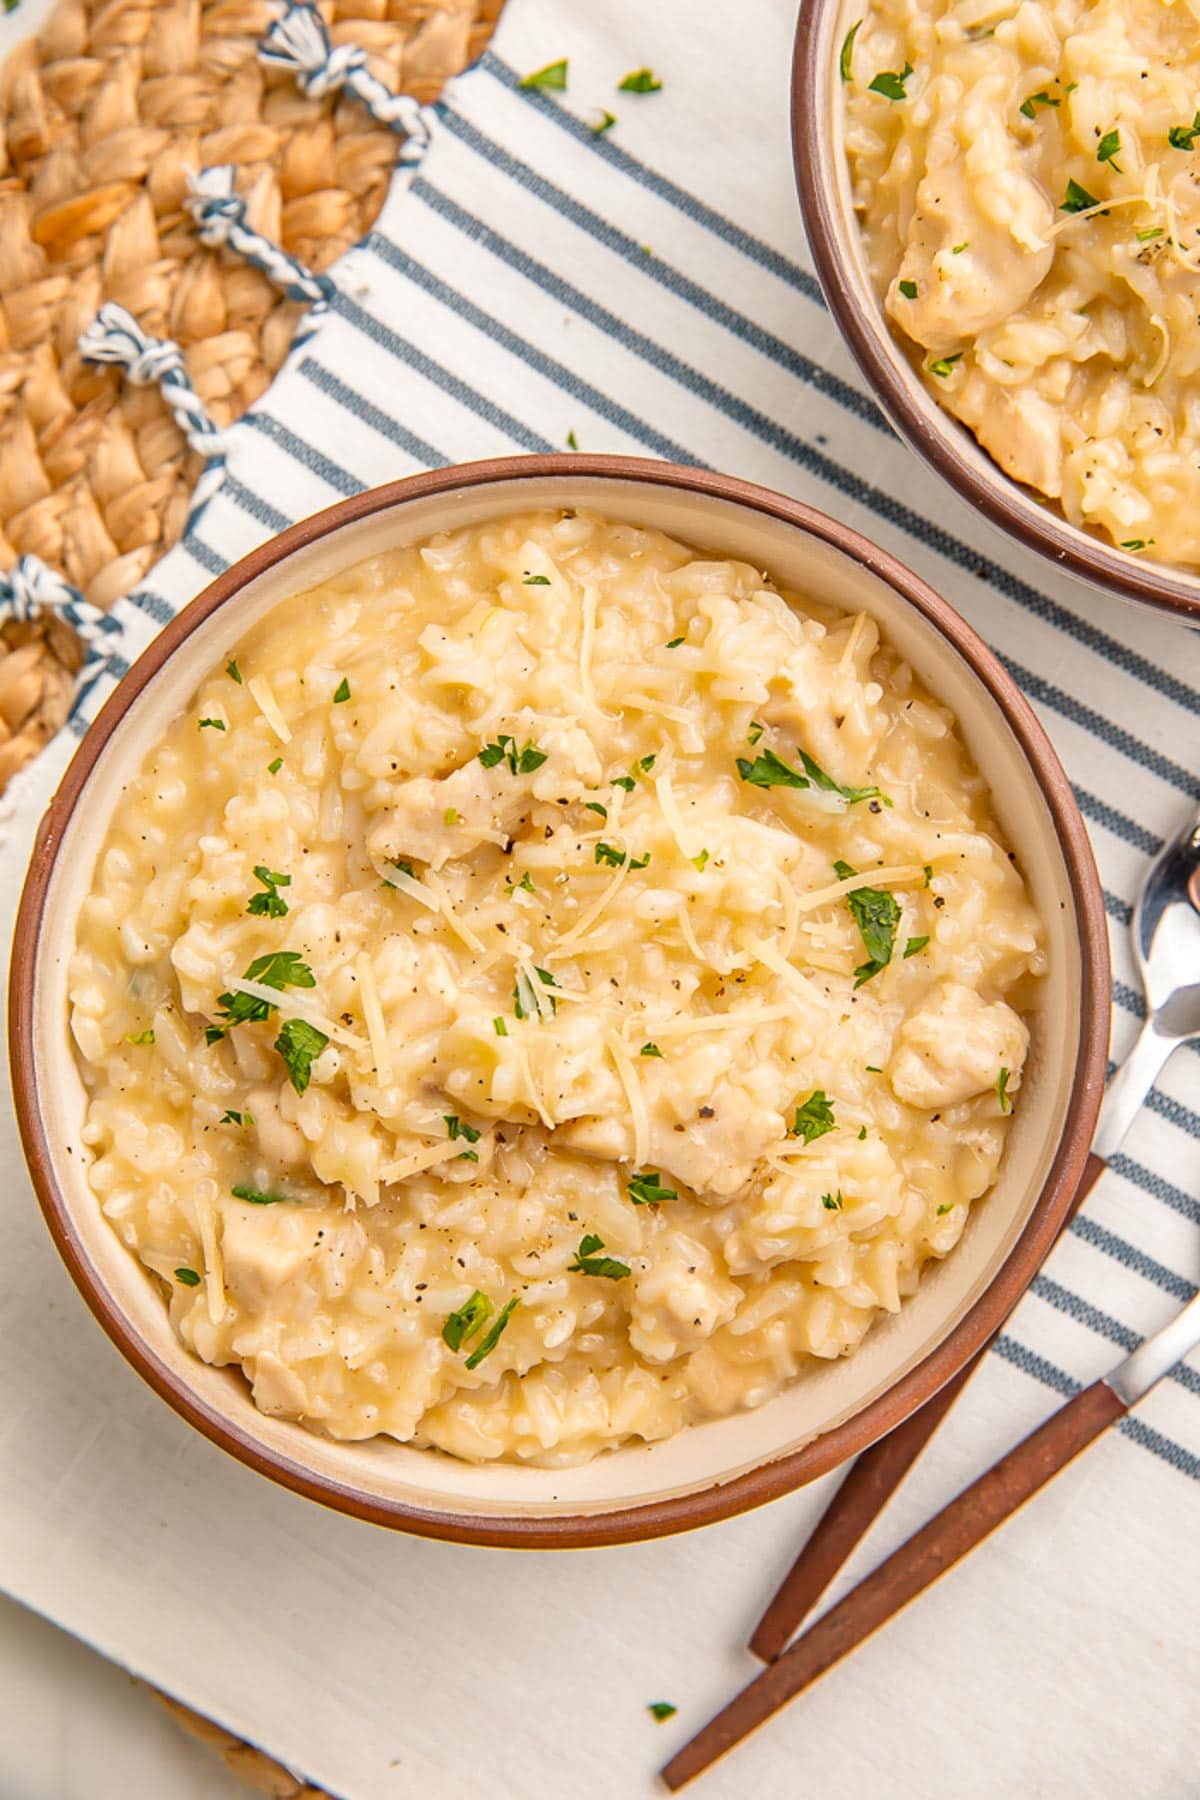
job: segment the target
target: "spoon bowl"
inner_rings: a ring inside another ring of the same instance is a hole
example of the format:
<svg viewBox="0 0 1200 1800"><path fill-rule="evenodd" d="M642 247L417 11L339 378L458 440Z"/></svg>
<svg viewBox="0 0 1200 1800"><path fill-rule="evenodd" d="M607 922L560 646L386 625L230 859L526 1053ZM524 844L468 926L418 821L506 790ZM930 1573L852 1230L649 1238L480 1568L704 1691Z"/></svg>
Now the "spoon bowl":
<svg viewBox="0 0 1200 1800"><path fill-rule="evenodd" d="M1108 1085L1094 1148L1095 1155L1107 1162L1120 1145L1160 1071L1176 1047L1191 1038L1200 1037L1200 816L1197 812L1163 848L1147 873L1134 908L1131 935L1146 997L1146 1020L1130 1055Z"/></svg>

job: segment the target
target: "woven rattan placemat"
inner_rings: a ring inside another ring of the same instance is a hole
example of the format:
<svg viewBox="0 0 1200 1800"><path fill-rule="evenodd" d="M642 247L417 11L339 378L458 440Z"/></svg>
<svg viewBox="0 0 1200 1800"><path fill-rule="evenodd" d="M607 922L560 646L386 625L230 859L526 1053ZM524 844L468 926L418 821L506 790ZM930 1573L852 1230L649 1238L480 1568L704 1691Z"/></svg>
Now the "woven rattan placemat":
<svg viewBox="0 0 1200 1800"><path fill-rule="evenodd" d="M258 63L257 42L280 8L269 0L61 0L40 35L16 48L0 72L0 570L28 551L44 558L102 608L131 588L180 535L199 465L155 388L137 388L81 361L75 341L105 299L120 302L151 332L180 343L193 383L219 427L229 424L261 395L286 356L301 309L244 262L202 247L184 204L187 169L235 162L252 224L319 272L368 230L386 196L398 139L352 99L314 101ZM321 7L333 42L360 45L387 86L428 101L485 47L504 0L335 0ZM54 618L0 629L0 790L64 722L82 650L71 632ZM214 1749L246 1787L284 1800L327 1800L259 1751L166 1697L156 1696L181 1724Z"/></svg>
<svg viewBox="0 0 1200 1800"><path fill-rule="evenodd" d="M80 360L75 341L105 299L120 302L152 333L180 343L195 387L219 427L229 424L260 396L286 355L300 310L251 266L201 245L184 205L187 169L234 162L253 225L320 272L367 230L383 203L398 141L352 98L313 100L257 60L256 43L281 8L272 0L61 0L39 36L16 48L0 75L0 570L27 551L37 554L103 608L132 587L181 533L198 464L158 394ZM333 42L360 45L386 84L426 101L483 49L503 0L333 0L322 6ZM0 630L0 791L59 727L67 712L81 649L68 629L50 620Z"/></svg>

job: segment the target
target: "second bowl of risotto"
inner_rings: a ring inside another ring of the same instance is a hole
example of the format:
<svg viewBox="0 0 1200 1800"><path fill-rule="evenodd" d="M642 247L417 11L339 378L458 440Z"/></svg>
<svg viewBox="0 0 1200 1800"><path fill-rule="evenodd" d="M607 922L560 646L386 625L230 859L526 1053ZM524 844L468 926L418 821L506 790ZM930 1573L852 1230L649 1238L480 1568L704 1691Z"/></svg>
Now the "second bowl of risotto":
<svg viewBox="0 0 1200 1800"><path fill-rule="evenodd" d="M1108 1002L1103 908L1081 820L1048 743L1004 673L958 617L893 560L822 515L743 483L625 459L569 457L476 465L408 480L331 509L245 559L165 630L88 736L46 819L22 905L11 995L17 1110L39 1197L69 1268L111 1336L158 1391L219 1444L291 1487L365 1517L432 1534L503 1543L605 1543L699 1524L778 1494L832 1467L917 1407L994 1332L1054 1238L1086 1152L1103 1082Z"/></svg>
<svg viewBox="0 0 1200 1800"><path fill-rule="evenodd" d="M800 9L794 65L793 128L798 189L818 275L837 321L888 417L921 454L993 523L1087 580L1187 619L1200 618L1200 449L1195 412L1200 212L1200 44L1191 12L1145 0L1043 4L1041 0L814 0Z"/></svg>

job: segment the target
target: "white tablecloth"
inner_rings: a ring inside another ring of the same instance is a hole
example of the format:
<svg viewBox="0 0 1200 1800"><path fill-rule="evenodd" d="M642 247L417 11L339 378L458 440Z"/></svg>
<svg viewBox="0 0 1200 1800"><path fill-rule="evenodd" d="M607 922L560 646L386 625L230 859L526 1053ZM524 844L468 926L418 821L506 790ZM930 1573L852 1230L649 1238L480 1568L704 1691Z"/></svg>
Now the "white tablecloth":
<svg viewBox="0 0 1200 1800"><path fill-rule="evenodd" d="M1200 651L1184 631L1079 589L983 528L881 425L815 291L794 199L786 125L792 8L781 1L510 1L493 52L451 88L416 180L394 191L373 238L339 265L339 299L232 441L226 485L124 614L131 648L252 542L347 492L421 466L520 447L630 450L694 460L756 478L837 512L919 568L999 647L1041 711L1091 821L1113 922L1118 983L1114 1046L1129 1043L1139 1005L1123 927L1146 858L1200 798ZM488 1552L405 1539L333 1515L264 1482L197 1437L144 1387L90 1320L41 1227L6 1104L0 1111L4 1259L0 1280L0 1587L349 1799L450 1800L476 1784L500 1800L568 1792L585 1800L654 1793L653 1769L754 1669L739 1645L832 1484L690 1538L572 1555ZM1200 1373L1185 1368L990 1545L708 1779L707 1793L952 1799L1198 1794ZM852 1573L867 1567L958 1486L1187 1297L1200 1264L1195 1054L1180 1052L1126 1147ZM4 942L37 818L74 742L67 733L13 790L0 878ZM521 92L518 76L564 55L571 64L566 94ZM618 79L645 64L664 80L660 94L616 94ZM661 1727L645 1711L658 1698L680 1709ZM619 124L602 138L589 128L606 106Z"/></svg>

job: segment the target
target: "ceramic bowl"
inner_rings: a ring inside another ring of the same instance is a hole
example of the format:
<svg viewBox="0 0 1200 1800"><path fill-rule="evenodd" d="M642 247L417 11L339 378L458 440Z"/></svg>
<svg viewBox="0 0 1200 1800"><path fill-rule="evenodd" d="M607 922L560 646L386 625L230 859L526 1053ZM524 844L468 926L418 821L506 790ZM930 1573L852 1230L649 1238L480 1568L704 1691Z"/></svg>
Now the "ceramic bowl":
<svg viewBox="0 0 1200 1800"><path fill-rule="evenodd" d="M839 51L847 31L863 10L858 0L805 0L799 12L793 64L792 125L796 181L808 238L824 296L878 403L897 431L968 503L1022 545L1040 552L1056 565L1113 593L1200 624L1200 575L1118 549L1109 539L1069 523L1053 504L1005 473L963 424L937 402L894 331L871 284L854 207L844 141L844 89L839 70Z"/></svg>
<svg viewBox="0 0 1200 1800"><path fill-rule="evenodd" d="M1109 1015L1107 937L1101 894L1086 833L1065 775L1035 717L1000 664L951 607L899 563L843 525L799 503L738 480L636 459L565 456L494 461L423 474L349 499L275 537L224 574L169 625L126 677L84 740L40 829L16 927L9 1026L17 1113L35 1188L61 1255L101 1324L140 1374L192 1425L241 1460L294 1490L368 1520L434 1536L501 1545L566 1546L628 1541L700 1525L783 1494L831 1469L900 1422L955 1374L992 1335L1032 1278L1061 1225L1087 1152L1104 1081ZM995 1191L975 1209L955 1253L928 1269L916 1296L874 1329L852 1358L819 1364L762 1408L684 1429L663 1444L623 1447L570 1470L471 1464L385 1439L342 1443L257 1411L239 1370L206 1366L175 1340L158 1286L118 1239L89 1188L80 1137L86 1101L68 1028L68 970L78 913L122 786L227 647L282 600L383 549L534 506L591 508L767 569L782 584L849 609L866 609L937 697L954 710L1047 925L1050 967L1017 1109Z"/></svg>

